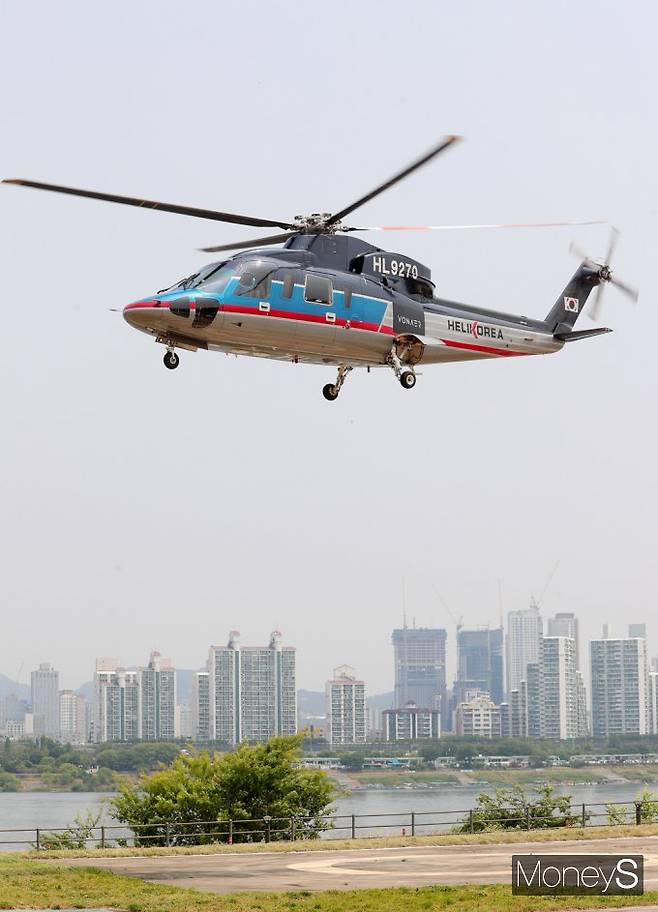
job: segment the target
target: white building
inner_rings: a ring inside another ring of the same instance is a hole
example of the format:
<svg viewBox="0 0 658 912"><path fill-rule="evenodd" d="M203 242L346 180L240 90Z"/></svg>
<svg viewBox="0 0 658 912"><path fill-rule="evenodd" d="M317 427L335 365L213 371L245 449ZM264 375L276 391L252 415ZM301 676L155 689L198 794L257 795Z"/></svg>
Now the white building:
<svg viewBox="0 0 658 912"><path fill-rule="evenodd" d="M60 734L62 742L80 745L86 743L88 739L87 725L88 721L88 708L86 699L81 695L69 690L60 691L59 698Z"/></svg>
<svg viewBox="0 0 658 912"><path fill-rule="evenodd" d="M540 642L543 632L543 623L538 607L533 603L529 608L509 612L507 618L506 655L507 692L518 689L521 681L527 679L527 665L539 663Z"/></svg>
<svg viewBox="0 0 658 912"><path fill-rule="evenodd" d="M542 710L541 715L541 733L544 738L564 740L578 737L578 692L576 672L576 643L573 638L565 636L549 636L542 639L540 654L540 679Z"/></svg>
<svg viewBox="0 0 658 912"><path fill-rule="evenodd" d="M438 710L418 708L413 702L409 702L404 708L384 710L382 715L383 719L383 737L386 742L401 741L432 740L441 737L441 716Z"/></svg>
<svg viewBox="0 0 658 912"><path fill-rule="evenodd" d="M613 734L647 734L649 726L648 676L646 642L644 638L595 639L590 643L591 665L592 732L595 737L606 737Z"/></svg>
<svg viewBox="0 0 658 912"><path fill-rule="evenodd" d="M227 647L211 647L207 667L207 686L201 672L195 676L196 703L195 716L199 740L204 740L207 699L208 739L233 745L242 741L263 742L274 736L295 734L297 729L296 674L296 651L294 647L281 646L281 634L277 631L273 632L267 647L246 647L240 645L238 631L231 631Z"/></svg>
<svg viewBox="0 0 658 912"><path fill-rule="evenodd" d="M365 683L361 680L357 680L354 669L350 666L345 665L334 669L334 677L326 683L325 692L326 701L327 739L332 746L366 743L366 712Z"/></svg>
<svg viewBox="0 0 658 912"><path fill-rule="evenodd" d="M501 738L501 707L495 704L487 693L479 693L471 699L457 705L455 712L455 734L462 737L493 738Z"/></svg>
<svg viewBox="0 0 658 912"><path fill-rule="evenodd" d="M49 738L58 739L60 734L59 703L59 673L48 663L41 663L38 670L32 671L31 676L31 697L32 707L38 734L42 734Z"/></svg>

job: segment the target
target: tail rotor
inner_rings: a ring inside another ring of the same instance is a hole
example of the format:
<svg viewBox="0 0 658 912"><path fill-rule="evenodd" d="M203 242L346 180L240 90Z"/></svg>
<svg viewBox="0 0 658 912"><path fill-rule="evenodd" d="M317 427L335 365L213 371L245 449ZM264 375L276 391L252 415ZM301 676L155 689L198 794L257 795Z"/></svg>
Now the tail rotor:
<svg viewBox="0 0 658 912"><path fill-rule="evenodd" d="M597 272L599 277L599 283L595 293L592 306L589 315L592 320L597 320L601 307L604 285L608 283L613 284L635 303L639 297L638 290L619 279L611 272L610 265L619 237L619 230L612 225L608 249L603 263L593 260L573 242L570 246L570 252L579 257L585 266Z"/></svg>

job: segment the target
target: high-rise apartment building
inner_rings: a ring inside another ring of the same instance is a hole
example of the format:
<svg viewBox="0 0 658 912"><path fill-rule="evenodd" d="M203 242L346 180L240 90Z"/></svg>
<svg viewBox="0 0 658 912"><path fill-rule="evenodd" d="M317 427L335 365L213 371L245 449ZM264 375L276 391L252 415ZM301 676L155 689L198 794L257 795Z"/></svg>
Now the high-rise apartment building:
<svg viewBox="0 0 658 912"><path fill-rule="evenodd" d="M114 741L135 741L141 738L141 708L139 674L137 670L127 670L118 666L117 659L97 659L94 681L95 689L94 737L97 742Z"/></svg>
<svg viewBox="0 0 658 912"><path fill-rule="evenodd" d="M540 650L541 736L548 739L561 740L576 738L578 734L578 696L576 670L576 644L573 638L565 636L551 636L542 638Z"/></svg>
<svg viewBox="0 0 658 912"><path fill-rule="evenodd" d="M509 612L507 618L506 655L507 677L507 691L518 689L520 682L527 679L527 665L539 663L540 642L543 632L543 622L538 608L534 603L527 609L521 609Z"/></svg>
<svg viewBox="0 0 658 912"><path fill-rule="evenodd" d="M365 682L357 679L354 668L345 665L334 669L334 677L326 683L325 693L326 699L326 717L327 739L332 746L366 743L366 713Z"/></svg>
<svg viewBox="0 0 658 912"><path fill-rule="evenodd" d="M232 631L226 647L211 647L208 663L208 739L235 745L242 741L266 741L273 736L294 734L297 729L296 679L296 648L281 646L281 633L274 631L267 647L248 647L240 645L238 631ZM196 679L197 691L197 724L201 733L205 712L205 682L199 674Z"/></svg>
<svg viewBox="0 0 658 912"><path fill-rule="evenodd" d="M502 703L504 694L503 669L503 628L475 630L459 629L457 635L457 675L453 691L455 703L458 704L464 700L466 692L476 690L489 693L494 703L498 704Z"/></svg>
<svg viewBox="0 0 658 912"><path fill-rule="evenodd" d="M205 742L210 740L211 733L210 720L210 676L207 670L196 671L193 678L192 695L193 733L192 738L197 742Z"/></svg>
<svg viewBox="0 0 658 912"><path fill-rule="evenodd" d="M527 704L528 694L527 681L520 681L519 687L509 692L507 696L507 701L501 704L501 736L507 738L523 738L528 737L528 709Z"/></svg>
<svg viewBox="0 0 658 912"><path fill-rule="evenodd" d="M649 733L653 735L658 735L658 670L649 672Z"/></svg>
<svg viewBox="0 0 658 912"><path fill-rule="evenodd" d="M395 690L394 701L397 708L405 706L409 702L413 702L418 706L434 709L441 708L445 701L446 689L446 630L438 628L410 628L406 627L393 630L392 639L394 650L395 680Z"/></svg>
<svg viewBox="0 0 658 912"><path fill-rule="evenodd" d="M474 737L491 739L500 738L501 734L501 707L495 704L487 693L480 693L468 701L458 704L455 711L455 735L463 737Z"/></svg>
<svg viewBox="0 0 658 912"><path fill-rule="evenodd" d="M60 735L59 704L59 674L50 663L40 663L38 670L31 672L31 699L37 734L42 734L49 738L58 739Z"/></svg>
<svg viewBox="0 0 658 912"><path fill-rule="evenodd" d="M59 700L60 735L62 742L80 745L86 743L88 739L88 705L85 697L70 690L60 691Z"/></svg>
<svg viewBox="0 0 658 912"><path fill-rule="evenodd" d="M590 730L587 706L586 686L582 673L577 669L576 674L577 706L577 737L581 738L585 738L589 736Z"/></svg>
<svg viewBox="0 0 658 912"><path fill-rule="evenodd" d="M632 623L628 625L628 638L646 638L646 623Z"/></svg>
<svg viewBox="0 0 658 912"><path fill-rule="evenodd" d="M578 624L578 620L574 613L568 612L558 612L554 617L547 619L547 635L553 637L557 636L568 637L575 641L576 664L577 670L580 666L580 654Z"/></svg>
<svg viewBox="0 0 658 912"><path fill-rule="evenodd" d="M176 672L169 659L164 658L156 651L151 653L147 667L139 668L140 704L140 736L142 740L173 740L176 736Z"/></svg>
<svg viewBox="0 0 658 912"><path fill-rule="evenodd" d="M648 729L648 677L646 643L644 638L594 639L590 644L592 719L592 734L596 737L605 737L615 734L646 734Z"/></svg>
<svg viewBox="0 0 658 912"><path fill-rule="evenodd" d="M425 709L416 707L412 702L403 708L384 710L382 714L383 722L383 740L389 742L400 741L433 740L441 737L441 716L438 710Z"/></svg>

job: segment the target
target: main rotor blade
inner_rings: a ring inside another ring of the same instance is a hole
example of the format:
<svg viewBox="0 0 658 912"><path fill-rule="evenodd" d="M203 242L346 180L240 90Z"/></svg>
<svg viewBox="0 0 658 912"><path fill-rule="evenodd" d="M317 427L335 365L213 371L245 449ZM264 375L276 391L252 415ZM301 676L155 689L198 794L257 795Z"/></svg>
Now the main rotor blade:
<svg viewBox="0 0 658 912"><path fill-rule="evenodd" d="M448 136L423 156L402 170L367 194L333 215L329 219L326 223L327 226L332 225L394 185L430 161L461 138L457 136Z"/></svg>
<svg viewBox="0 0 658 912"><path fill-rule="evenodd" d="M492 229L507 228L511 229L532 228L546 228L551 227L589 225L605 224L605 220L574 220L565 221L522 223L494 223L451 225L401 225L379 226L363 226L345 229L349 231L403 231L446 230Z"/></svg>
<svg viewBox="0 0 658 912"><path fill-rule="evenodd" d="M255 239L220 245L203 248L200 248L201 251L211 253L231 250L235 250L281 243L290 238L299 234L299 232L289 232L281 234Z"/></svg>
<svg viewBox="0 0 658 912"><path fill-rule="evenodd" d="M97 192L21 179L4 179L3 183L18 185L33 188L138 207L212 220L258 227L271 227L290 228L294 227L290 222L277 221L212 210L165 203L161 202Z"/></svg>

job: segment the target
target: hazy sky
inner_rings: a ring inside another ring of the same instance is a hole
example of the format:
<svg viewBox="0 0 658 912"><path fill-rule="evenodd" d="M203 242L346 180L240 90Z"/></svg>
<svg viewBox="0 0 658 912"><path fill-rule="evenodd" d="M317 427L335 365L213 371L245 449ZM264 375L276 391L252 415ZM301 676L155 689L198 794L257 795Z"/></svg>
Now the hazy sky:
<svg viewBox="0 0 658 912"><path fill-rule="evenodd" d="M358 213L364 223L449 223L604 217L623 231L614 267L643 291L637 308L608 287L604 318L615 334L572 345L556 356L426 368L413 392L403 391L390 371L352 374L334 405L320 395L334 370L184 351L177 372L163 368L162 349L110 311L189 274L209 259L195 248L252 236L252 229L0 186L0 264L2 276L0 606L0 671L23 679L40 660L57 664L65 687L90 678L98 654L141 664L156 647L181 667L201 667L209 647L237 627L245 644L263 644L274 627L298 650L298 686L320 688L334 665L352 663L374 693L393 686L391 629L401 621L403 576L409 619L448 627L451 655L455 630L435 592L469 625L497 622L499 578L505 610L526 606L560 560L542 612L575 610L587 638L607 619L620 634L629 620L649 623L651 652L658 652L656 360L658 316L654 303L658 137L656 114L658 9L649 2L348 2L29 3L0 3L1 177L22 177L281 219L303 212L336 211L422 152L445 133L461 133L466 141ZM430 265L441 295L543 318L578 264L567 250L572 237L595 256L607 248L606 228L388 235L386 244Z"/></svg>

